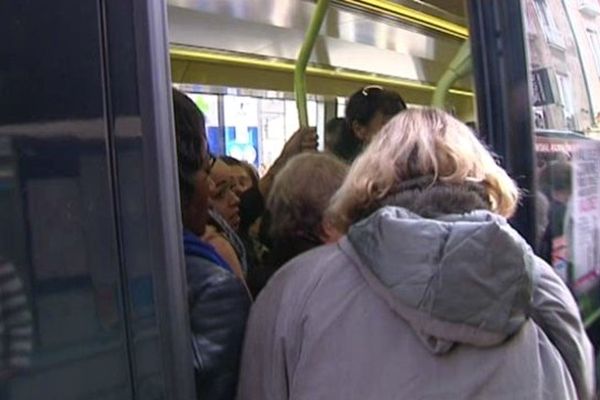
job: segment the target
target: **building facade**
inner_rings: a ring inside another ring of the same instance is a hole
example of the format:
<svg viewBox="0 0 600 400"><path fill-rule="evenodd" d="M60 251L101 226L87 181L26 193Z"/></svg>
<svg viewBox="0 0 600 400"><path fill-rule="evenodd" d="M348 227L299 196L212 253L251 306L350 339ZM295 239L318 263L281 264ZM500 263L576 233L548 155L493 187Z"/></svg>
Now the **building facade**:
<svg viewBox="0 0 600 400"><path fill-rule="evenodd" d="M535 125L537 129L549 129L577 131L592 135L596 133L600 117L600 41L599 37L600 17L600 0L526 0L526 17L530 60L532 76Z"/></svg>

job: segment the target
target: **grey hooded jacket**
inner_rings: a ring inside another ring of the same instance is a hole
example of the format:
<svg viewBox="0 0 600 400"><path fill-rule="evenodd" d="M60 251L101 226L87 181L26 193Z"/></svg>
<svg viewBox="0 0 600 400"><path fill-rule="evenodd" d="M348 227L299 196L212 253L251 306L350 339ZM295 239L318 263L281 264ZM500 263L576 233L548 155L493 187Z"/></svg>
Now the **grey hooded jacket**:
<svg viewBox="0 0 600 400"><path fill-rule="evenodd" d="M593 352L581 322L576 304L567 288L549 266L534 256L525 242L501 217L486 211L450 216L435 220L422 218L402 208L386 207L354 226L340 243L319 248L294 259L275 276L253 306L246 334L238 396L239 400L398 399L518 399L545 400L592 399L594 391Z"/></svg>

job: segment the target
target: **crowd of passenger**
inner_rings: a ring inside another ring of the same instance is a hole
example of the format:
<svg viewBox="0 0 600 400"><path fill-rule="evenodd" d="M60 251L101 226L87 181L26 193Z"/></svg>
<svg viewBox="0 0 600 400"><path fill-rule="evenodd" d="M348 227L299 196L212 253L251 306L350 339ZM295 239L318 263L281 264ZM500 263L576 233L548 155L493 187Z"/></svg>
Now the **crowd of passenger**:
<svg viewBox="0 0 600 400"><path fill-rule="evenodd" d="M349 97L345 118L328 122L324 152L318 152L316 129L302 127L289 139L276 161L261 178L252 164L226 156L211 156L202 112L185 94L173 89L176 140L193 355L198 398L256 400L323 399L593 399L595 390L594 355L573 296L555 272L507 222L517 208L522 193L470 128L446 112L432 108L408 109L399 93L376 86L366 86Z"/></svg>

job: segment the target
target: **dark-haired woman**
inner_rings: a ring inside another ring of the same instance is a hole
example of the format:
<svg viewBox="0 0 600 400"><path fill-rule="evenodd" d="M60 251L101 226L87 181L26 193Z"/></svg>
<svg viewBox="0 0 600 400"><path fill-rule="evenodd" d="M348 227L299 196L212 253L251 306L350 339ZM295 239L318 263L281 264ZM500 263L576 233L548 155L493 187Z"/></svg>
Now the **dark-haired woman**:
<svg viewBox="0 0 600 400"><path fill-rule="evenodd" d="M326 128L326 136L330 136L331 141L326 140L327 150L350 164L360 154L362 150L389 120L397 114L407 108L406 104L402 98L397 92L377 86L366 86L353 94L349 99L346 108L344 120L335 119L329 122Z"/></svg>
<svg viewBox="0 0 600 400"><path fill-rule="evenodd" d="M211 163L208 153L204 117L192 101L181 92L174 90L173 97L181 208L184 231L184 246L190 320L197 395L198 399L229 400L234 399L237 382L240 354L245 326L251 299L242 283L233 273L230 266L216 253L215 249L200 238L205 234L208 217L208 199L215 187L208 175Z"/></svg>

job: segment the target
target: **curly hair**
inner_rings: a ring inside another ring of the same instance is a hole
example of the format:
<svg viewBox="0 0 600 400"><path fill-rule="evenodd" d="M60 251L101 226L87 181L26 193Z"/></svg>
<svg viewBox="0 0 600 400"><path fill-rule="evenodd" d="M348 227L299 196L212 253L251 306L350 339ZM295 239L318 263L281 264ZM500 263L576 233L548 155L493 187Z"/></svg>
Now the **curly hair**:
<svg viewBox="0 0 600 400"><path fill-rule="evenodd" d="M267 207L271 215L270 236L274 238L317 236L322 233L321 228L323 214L329 203L331 197L341 185L348 170L347 165L333 155L318 153L306 153L297 156L290 160L282 170L277 174L270 194L267 201Z"/></svg>

